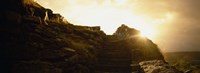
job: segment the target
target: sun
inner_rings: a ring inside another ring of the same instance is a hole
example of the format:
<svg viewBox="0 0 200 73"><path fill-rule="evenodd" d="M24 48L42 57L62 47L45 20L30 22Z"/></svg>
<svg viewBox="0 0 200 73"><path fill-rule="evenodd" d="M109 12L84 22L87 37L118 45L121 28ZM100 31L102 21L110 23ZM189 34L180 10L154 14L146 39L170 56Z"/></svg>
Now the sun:
<svg viewBox="0 0 200 73"><path fill-rule="evenodd" d="M156 35L156 34L155 30L139 30L141 31L140 35L141 37L145 37L150 39L154 39Z"/></svg>
<svg viewBox="0 0 200 73"><path fill-rule="evenodd" d="M51 9L55 9L54 11L58 10L62 15L64 17L71 23L78 25L97 26L101 26L101 30L103 30L106 34L110 35L114 33L117 28L122 24L126 24L126 25L136 29L140 31L141 33L141 37L145 37L150 39L152 40L156 40L159 35L164 33L158 33L163 31L160 31L160 26L163 26L164 25L162 24L170 21L174 19L174 13L169 11L165 12L158 13L156 14L148 14L148 12L146 12L146 14L139 11L142 11L146 8L136 8L138 7L137 4L136 4L129 2L131 0L101 0L95 1L97 0L92 1L88 0L84 1L78 0L62 0L64 1L60 3L65 3L66 1L69 3L66 7L66 4L64 4L62 10L59 5ZM48 7L48 6L45 5L48 5L48 2L44 0L35 0L46 7ZM53 5L49 6L50 7L55 5ZM57 5L57 3L54 4Z"/></svg>

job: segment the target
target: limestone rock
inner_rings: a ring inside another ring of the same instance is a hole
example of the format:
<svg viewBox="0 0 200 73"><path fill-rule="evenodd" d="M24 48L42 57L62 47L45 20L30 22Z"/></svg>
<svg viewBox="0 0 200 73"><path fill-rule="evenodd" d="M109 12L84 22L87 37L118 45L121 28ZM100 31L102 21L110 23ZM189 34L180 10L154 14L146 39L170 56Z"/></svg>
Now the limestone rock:
<svg viewBox="0 0 200 73"><path fill-rule="evenodd" d="M141 67L144 71L146 73L183 73L179 71L175 68L176 67L171 66L162 60L153 60L149 61L143 61L139 63Z"/></svg>

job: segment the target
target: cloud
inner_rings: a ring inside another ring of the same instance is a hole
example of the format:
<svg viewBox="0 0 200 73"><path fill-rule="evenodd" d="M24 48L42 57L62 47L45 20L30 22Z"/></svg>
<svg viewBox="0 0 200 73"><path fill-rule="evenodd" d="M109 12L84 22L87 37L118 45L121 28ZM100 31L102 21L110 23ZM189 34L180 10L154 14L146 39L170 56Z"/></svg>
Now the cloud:
<svg viewBox="0 0 200 73"><path fill-rule="evenodd" d="M160 16L164 13L166 12L170 12L175 13L175 17L174 20L163 27L160 27L161 31L162 29L162 34L161 34L157 37L156 41L158 45L160 44L162 48L167 48L166 52L167 51L200 51L199 44L200 36L199 31L200 33L200 21L199 23L200 17L200 0L136 0L138 1L134 4L138 4L135 6L138 6L136 10L138 11L136 12L143 14L150 15L155 18ZM164 39L166 40L163 40Z"/></svg>

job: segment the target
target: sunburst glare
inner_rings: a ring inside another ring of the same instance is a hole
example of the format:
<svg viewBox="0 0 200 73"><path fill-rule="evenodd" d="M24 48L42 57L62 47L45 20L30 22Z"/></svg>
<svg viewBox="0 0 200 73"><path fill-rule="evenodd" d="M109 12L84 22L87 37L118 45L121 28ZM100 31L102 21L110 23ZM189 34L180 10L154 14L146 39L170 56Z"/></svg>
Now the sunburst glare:
<svg viewBox="0 0 200 73"><path fill-rule="evenodd" d="M136 5L133 4L135 3L130 3L130 0L106 0L98 1L100 0L95 1L85 0L87 1L73 0L63 0L63 4L65 1L67 5L68 2L68 5L62 9L57 9L69 22L80 25L97 26L101 26L101 28L105 33L110 34L114 33L114 32L117 28L119 26L122 24L125 24L131 27L135 28L139 30L143 36L147 37L153 40L156 39L156 36L161 33L159 33L158 28L159 25L169 21L170 20L172 20L173 16L173 14L169 12L164 12L156 15L160 16L158 17L152 17L153 14L148 16L149 15L144 15L137 12L137 11L141 11L143 9L138 9ZM48 5L48 3L46 3L40 0L38 0L39 3L43 3L43 5ZM138 0L133 0L136 1Z"/></svg>

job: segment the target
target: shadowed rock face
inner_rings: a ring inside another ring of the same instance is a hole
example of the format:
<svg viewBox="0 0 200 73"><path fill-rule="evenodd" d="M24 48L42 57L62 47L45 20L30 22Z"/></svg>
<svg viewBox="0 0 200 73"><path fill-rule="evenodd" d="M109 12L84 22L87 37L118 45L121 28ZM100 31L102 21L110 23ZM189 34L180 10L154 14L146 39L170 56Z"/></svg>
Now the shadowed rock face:
<svg viewBox="0 0 200 73"><path fill-rule="evenodd" d="M72 24L68 22L57 20L63 17L59 14L54 14L52 10L43 7L36 3L31 0L5 0L4 5L8 8L3 8L0 14L0 20L1 25L0 30L1 35L0 38L0 59L1 57L0 66L0 72L3 73L96 73L101 73L106 72L129 73L134 70L134 72L142 72L142 70L138 64L139 62L147 60L153 60L155 59L160 60L164 60L163 57L158 48L151 40L147 39L140 39L140 37L131 37L138 35L139 31L136 30L125 25L123 25L112 35L106 35L102 30L101 32L100 27L77 26ZM49 20L44 20L48 14ZM130 64L137 64L133 66ZM54 15L59 15L55 17Z"/></svg>
<svg viewBox="0 0 200 73"><path fill-rule="evenodd" d="M46 9L29 0L31 2L25 2L25 3L21 0L8 0L6 3L10 6L2 11L1 16L1 24L0 31L2 36L0 36L1 43L0 44L1 49L0 54L1 61L0 62L1 66L0 71L2 73L76 73L80 72L87 73L92 73L94 69L95 63L97 58L95 56L97 51L95 50L101 48L101 43L105 34L101 30L97 30L93 31L84 27L76 28L77 26L65 22L55 21L51 22L51 20L47 21L48 25L45 24L43 19L45 10L52 11L47 9ZM15 6L18 5L20 6Z"/></svg>
<svg viewBox="0 0 200 73"><path fill-rule="evenodd" d="M140 36L140 32L137 30L133 28L131 28L123 24L123 25L120 26L117 30L112 36L113 37L115 37L114 41L118 43L122 45L120 46L124 46L132 51L132 53L134 53L132 57L136 60L140 61L149 60L159 59L160 60L164 60L164 59L159 49L156 44L155 44L150 40L147 38L142 37ZM113 40L113 39L111 40L112 42Z"/></svg>
<svg viewBox="0 0 200 73"><path fill-rule="evenodd" d="M164 59L158 47L150 40L148 39L137 35L139 35L139 31L129 27L125 25L121 25L113 35L109 36L106 37L108 38L105 38L102 49L98 49L99 54L97 55L98 59L98 64L97 66L100 72L100 73L105 72L110 72L125 73L136 72L143 73L142 67L141 69L139 63L139 62L149 60L164 60Z"/></svg>

